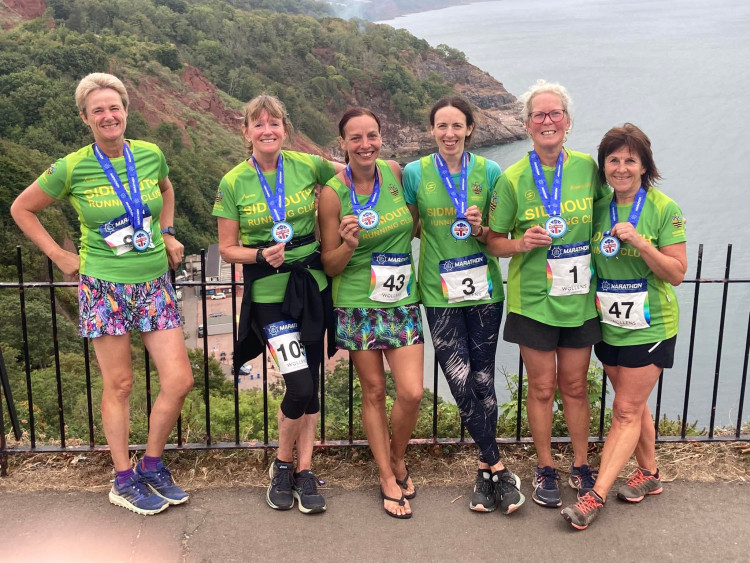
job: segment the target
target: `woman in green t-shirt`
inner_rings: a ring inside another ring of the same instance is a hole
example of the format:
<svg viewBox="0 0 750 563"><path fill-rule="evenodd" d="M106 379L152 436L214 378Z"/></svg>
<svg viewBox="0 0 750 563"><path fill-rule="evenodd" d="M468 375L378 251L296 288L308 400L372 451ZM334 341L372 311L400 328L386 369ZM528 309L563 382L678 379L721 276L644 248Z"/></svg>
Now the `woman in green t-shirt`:
<svg viewBox="0 0 750 563"><path fill-rule="evenodd" d="M279 446L277 457L269 469L271 480L266 497L269 506L278 510L292 509L296 499L300 511L307 514L325 511L327 503L317 489L317 479L311 470L313 446L319 409L318 388L322 370L324 323L330 311L325 302L327 282L320 263L319 245L315 236L315 187L325 183L341 166L317 156L281 149L292 129L285 107L278 98L263 94L246 104L242 130L250 155L222 178L215 200L213 214L218 217L219 249L224 261L243 265L244 291L237 344L234 358L235 374L243 363L257 356L267 346L284 379L286 391L278 412ZM297 466L295 472L294 445L297 449Z"/></svg>
<svg viewBox="0 0 750 563"><path fill-rule="evenodd" d="M10 211L21 229L66 275L79 277L79 333L92 341L102 377L101 416L116 474L109 496L110 502L140 514L154 514L187 501L189 495L175 484L168 469L160 462L164 446L180 414L184 400L194 382L182 332L176 296L169 277L168 268L176 269L183 257L183 245L174 237L174 193L164 156L155 144L125 138L129 100L126 88L116 76L93 72L80 81L74 94L81 118L93 133L94 143L60 159L18 196ZM129 448L129 399L133 384L130 331L138 330L159 374L160 391L149 418L149 431L145 454L132 469ZM76 210L81 226L81 255L66 251L53 240L36 215L61 198L69 200Z"/></svg>
<svg viewBox="0 0 750 563"><path fill-rule="evenodd" d="M568 484L579 491L593 486L594 472L587 462L590 415L587 379L592 345L602 339L591 287L591 220L593 203L608 191L599 179L596 164L590 155L570 150L563 146L572 123L572 101L566 89L560 85L540 80L522 96L525 127L534 147L528 155L506 169L496 183L490 214L487 248L495 256L510 257L507 285L507 314L503 336L506 341L518 343L528 376L527 412L529 424L538 458L532 499L541 506L558 508L562 504L558 483L560 478L552 459L551 438L555 389L559 388L574 455Z"/></svg>
<svg viewBox="0 0 750 563"><path fill-rule="evenodd" d="M502 464L497 443L498 410L495 389L495 360L504 299L502 277L498 260L489 254L486 247L487 223L493 186L502 171L495 162L465 151L475 126L474 113L469 103L461 97L447 97L438 101L430 110L430 129L438 148L437 152L410 163L405 167L403 181L405 197L410 209L419 214L421 226L418 282L436 356L458 407L463 422L478 448L478 467L474 489L469 505L470 509L479 512L492 512L498 507L507 515L520 507L526 498L520 492L520 479Z"/></svg>
<svg viewBox="0 0 750 563"><path fill-rule="evenodd" d="M649 495L661 494L662 486L655 456L655 427L647 401L663 370L672 367L679 320L679 308L674 288L683 281L687 267L685 226L682 212L675 202L653 186L660 179L648 138L637 126L628 123L607 132L598 147L599 175L613 188L613 194L597 202L594 207L593 256L596 275L596 300L601 320L603 341L595 345L595 352L615 390L612 424L604 446L598 476L594 487L575 504L563 509L562 515L575 528L584 529L595 519L618 475L634 452L638 463L636 471L617 492L617 498L635 504Z"/></svg>
<svg viewBox="0 0 750 563"><path fill-rule="evenodd" d="M386 513L397 518L411 518L411 509L408 500L414 498L416 492L404 460L406 449L417 420L423 389L423 343L418 290L415 283L411 247L415 222L404 200L400 168L396 162L378 159L381 145L380 122L372 112L363 108L354 108L346 111L339 123L340 143L349 165L323 188L320 198L320 220L323 264L327 274L333 277L332 288L336 317L336 345L349 351L361 383L363 425L380 474L380 489ZM391 411L389 435L385 406L386 383L384 361L388 362L396 387L397 396Z"/></svg>

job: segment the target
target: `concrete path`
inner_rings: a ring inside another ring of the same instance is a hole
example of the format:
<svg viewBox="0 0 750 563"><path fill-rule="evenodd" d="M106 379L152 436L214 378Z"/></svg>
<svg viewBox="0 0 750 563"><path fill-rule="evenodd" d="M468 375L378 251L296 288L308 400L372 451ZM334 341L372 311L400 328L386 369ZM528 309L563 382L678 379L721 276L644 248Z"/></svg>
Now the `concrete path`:
<svg viewBox="0 0 750 563"><path fill-rule="evenodd" d="M264 487L205 489L193 492L189 503L146 518L109 504L106 494L83 492L0 492L0 561L214 562L235 561L462 561L648 562L653 561L750 561L750 483L688 483L679 481L667 484L663 495L646 498L640 505L625 505L613 497L595 523L585 531L577 532L564 522L557 509L546 509L533 504L528 481L521 486L527 503L510 517L498 513L478 514L468 511L468 487L421 487L412 505L415 515L411 520L398 521L383 513L376 488L348 492L335 486L324 490L329 511L318 515L304 515L297 510L277 513L266 505ZM563 503L574 502L574 491L563 490Z"/></svg>

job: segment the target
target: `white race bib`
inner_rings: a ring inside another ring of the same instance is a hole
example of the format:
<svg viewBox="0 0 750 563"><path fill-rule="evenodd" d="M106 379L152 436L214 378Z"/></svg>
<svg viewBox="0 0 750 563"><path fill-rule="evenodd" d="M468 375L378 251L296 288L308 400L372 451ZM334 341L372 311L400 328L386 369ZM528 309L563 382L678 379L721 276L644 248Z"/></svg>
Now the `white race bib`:
<svg viewBox="0 0 750 563"><path fill-rule="evenodd" d="M371 282L369 298L374 301L390 303L396 302L410 295L411 291L411 258L409 254L385 253L373 253L371 260Z"/></svg>
<svg viewBox="0 0 750 563"><path fill-rule="evenodd" d="M269 349L274 359L281 374L287 374L307 368L307 361L304 347L300 342L299 328L296 322L292 320L286 320L270 324L265 326L264 329L268 342Z"/></svg>
<svg viewBox="0 0 750 563"><path fill-rule="evenodd" d="M582 294L588 294L592 274L590 265L591 259L589 242L576 243L552 246L548 249L547 256L548 296L564 296Z"/></svg>
<svg viewBox="0 0 750 563"><path fill-rule="evenodd" d="M490 298L492 293L491 282L488 276L488 266L486 257L482 252L468 256L439 261L439 267L444 297L451 303L481 300Z"/></svg>
<svg viewBox="0 0 750 563"><path fill-rule="evenodd" d="M113 251L118 256L127 252L133 250L132 239L134 230L126 214L120 216L99 226L99 230L101 235ZM143 226L144 230L151 235L151 217L150 212L147 207L144 209ZM154 248L153 236L148 248Z"/></svg>
<svg viewBox="0 0 750 563"><path fill-rule="evenodd" d="M631 330L641 329L650 327L650 313L648 303L648 287L646 279L622 280L599 279L597 283L596 304L600 314L602 322L608 324Z"/></svg>

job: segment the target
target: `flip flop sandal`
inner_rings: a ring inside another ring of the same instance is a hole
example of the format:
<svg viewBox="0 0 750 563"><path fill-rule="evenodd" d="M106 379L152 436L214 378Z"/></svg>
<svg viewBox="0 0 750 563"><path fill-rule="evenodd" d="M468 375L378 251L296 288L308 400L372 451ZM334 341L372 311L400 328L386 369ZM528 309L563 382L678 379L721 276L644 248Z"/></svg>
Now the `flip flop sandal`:
<svg viewBox="0 0 750 563"><path fill-rule="evenodd" d="M395 502L400 506L405 506L405 498L403 494L398 499L387 496L384 492L381 485L380 491L381 497L384 501L388 501ZM384 507L384 511L390 516L397 519L410 519L413 515L410 513L398 514L391 512Z"/></svg>
<svg viewBox="0 0 750 563"><path fill-rule="evenodd" d="M403 480L396 478L396 483L404 490L408 490L408 482L410 475L408 465L405 464L406 470L406 474ZM417 495L416 486L412 493L408 495L403 495L405 499L410 500L414 499Z"/></svg>

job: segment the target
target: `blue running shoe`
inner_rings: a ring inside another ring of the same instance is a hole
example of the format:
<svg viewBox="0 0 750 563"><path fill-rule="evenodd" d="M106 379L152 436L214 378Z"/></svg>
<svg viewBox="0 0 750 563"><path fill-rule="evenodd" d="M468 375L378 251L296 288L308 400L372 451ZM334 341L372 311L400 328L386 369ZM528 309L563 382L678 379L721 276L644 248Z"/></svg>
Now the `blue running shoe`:
<svg viewBox="0 0 750 563"><path fill-rule="evenodd" d="M137 462L135 472L140 478L155 494L164 499L171 505L176 505L184 503L189 500L189 495L183 489L176 485L169 469L160 462L155 471L146 471L142 469L142 462Z"/></svg>
<svg viewBox="0 0 750 563"><path fill-rule="evenodd" d="M594 487L598 473L596 469L592 468L586 464L578 466L571 465L570 476L568 482L570 487L577 490L579 498Z"/></svg>
<svg viewBox="0 0 750 563"><path fill-rule="evenodd" d="M535 469L535 489L532 495L532 499L538 504L548 507L559 507L562 503L558 483L560 477L556 470L550 466L546 466L542 468L537 466Z"/></svg>
<svg viewBox="0 0 750 563"><path fill-rule="evenodd" d="M146 515L156 514L167 509L169 504L165 499L156 494L143 482L138 474L134 474L123 487L118 486L116 478L109 494L109 501L113 504L120 506L139 514Z"/></svg>

